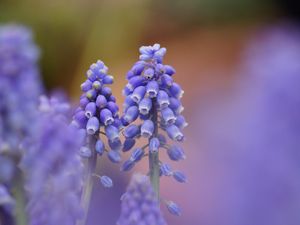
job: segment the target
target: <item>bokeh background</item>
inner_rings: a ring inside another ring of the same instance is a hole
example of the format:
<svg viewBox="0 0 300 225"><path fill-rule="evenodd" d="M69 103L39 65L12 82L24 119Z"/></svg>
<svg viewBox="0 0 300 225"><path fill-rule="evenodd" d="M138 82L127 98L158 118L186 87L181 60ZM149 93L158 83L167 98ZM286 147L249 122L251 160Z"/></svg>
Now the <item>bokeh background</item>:
<svg viewBox="0 0 300 225"><path fill-rule="evenodd" d="M296 137L280 148L292 150L273 154L279 144L274 146L266 144L279 137L274 135L268 140L271 127L262 129L260 121L274 114L273 110L263 117L265 104L256 104L267 93L263 91L269 86L256 87L257 82L247 78L247 74L259 74L264 69L271 74L287 71L297 63L290 65L291 59L300 60L298 51L300 42L298 31L298 23L300 6L297 0L141 0L0 0L0 23L14 22L24 24L32 28L42 53L41 64L41 72L48 91L58 88L65 90L74 102L80 95L80 85L90 64L101 58L106 64L115 78L113 90L121 106L123 98L121 91L126 82L125 75L137 58L139 46L159 43L168 49L165 62L175 67L177 71L175 79L185 90L183 101L185 108L184 114L190 125L185 129L187 140L184 146L188 159L172 167L184 170L189 178L186 185L177 184L171 179L163 178L161 191L164 198L176 201L183 208L183 215L179 217L171 216L163 209L169 224L210 225L296 225L300 223L300 168L299 152L291 151L300 147ZM106 163L106 159L102 159L101 170L114 178L115 184L114 189L104 190L100 185L95 187L88 225L115 224L120 211L120 197L125 190L130 174L121 174L118 167ZM288 56L265 64L256 63L286 51ZM287 113L270 120L270 124L292 115ZM274 35L278 37L269 48L263 49L273 39L263 38ZM296 118L295 131L290 133L290 138L299 131L300 126ZM261 51L252 52L253 46L260 46ZM274 100L277 110L282 102ZM273 71L273 63L280 66ZM283 81L283 90L289 90ZM146 171L146 162L140 169ZM300 93L295 91L294 96Z"/></svg>

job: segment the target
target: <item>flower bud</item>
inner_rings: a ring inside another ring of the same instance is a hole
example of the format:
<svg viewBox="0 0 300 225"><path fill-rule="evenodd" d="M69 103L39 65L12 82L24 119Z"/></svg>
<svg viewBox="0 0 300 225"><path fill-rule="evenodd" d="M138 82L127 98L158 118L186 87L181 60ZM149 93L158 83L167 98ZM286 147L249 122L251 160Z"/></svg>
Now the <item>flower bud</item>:
<svg viewBox="0 0 300 225"><path fill-rule="evenodd" d="M90 100L94 100L95 99L97 94L96 90L92 89L90 90L86 93L86 97Z"/></svg>
<svg viewBox="0 0 300 225"><path fill-rule="evenodd" d="M177 126L173 125L171 125L167 127L166 130L169 137L173 140L178 141L180 142L184 140L184 136L183 135Z"/></svg>
<svg viewBox="0 0 300 225"><path fill-rule="evenodd" d="M112 84L114 80L113 76L108 75L106 76L102 79L103 84Z"/></svg>
<svg viewBox="0 0 300 225"><path fill-rule="evenodd" d="M101 110L100 115L100 119L102 123L106 126L111 124L115 121L114 120L112 116L112 114L110 110L106 108L105 108Z"/></svg>
<svg viewBox="0 0 300 225"><path fill-rule="evenodd" d="M74 116L74 120L76 121L80 128L85 128L86 126L86 122L87 124L88 119L85 115L85 113L82 109L81 111L78 111Z"/></svg>
<svg viewBox="0 0 300 225"><path fill-rule="evenodd" d="M92 87L96 90L100 90L102 85L101 85L100 81L97 80L93 82Z"/></svg>
<svg viewBox="0 0 300 225"><path fill-rule="evenodd" d="M107 155L111 162L115 163L119 163L121 160L121 156L119 152L118 151L110 150Z"/></svg>
<svg viewBox="0 0 300 225"><path fill-rule="evenodd" d="M96 113L96 104L94 102L90 102L86 105L85 110L85 115L88 119L89 118L93 117Z"/></svg>
<svg viewBox="0 0 300 225"><path fill-rule="evenodd" d="M178 146L174 145L170 147L167 151L167 153L170 159L176 161L178 161L186 158L184 153L183 149L182 149Z"/></svg>
<svg viewBox="0 0 300 225"><path fill-rule="evenodd" d="M130 123L134 121L138 118L139 110L138 112L138 107L136 106L132 106L128 108L123 118L125 122L126 121L128 123Z"/></svg>
<svg viewBox="0 0 300 225"><path fill-rule="evenodd" d="M170 65L166 65L164 66L165 72L165 73L171 76L176 73L175 69L171 66Z"/></svg>
<svg viewBox="0 0 300 225"><path fill-rule="evenodd" d="M170 86L169 90L172 96L178 99L179 99L183 96L184 92L181 88L179 84L175 83L173 83L171 87Z"/></svg>
<svg viewBox="0 0 300 225"><path fill-rule="evenodd" d="M175 125L180 129L182 129L186 127L187 125L188 127L188 124L185 120L184 116L180 115L179 115L176 120Z"/></svg>
<svg viewBox="0 0 300 225"><path fill-rule="evenodd" d="M158 93L157 97L157 101L161 109L162 107L162 109L168 107L169 103L170 104L169 100L169 96L168 95L165 91L161 90Z"/></svg>
<svg viewBox="0 0 300 225"><path fill-rule="evenodd" d="M104 187L109 188L113 187L113 181L107 176L102 176L101 175L100 180L101 183Z"/></svg>
<svg viewBox="0 0 300 225"><path fill-rule="evenodd" d="M87 147L84 146L80 148L79 155L84 158L90 158L92 155L92 151Z"/></svg>
<svg viewBox="0 0 300 225"><path fill-rule="evenodd" d="M99 129L100 126L98 118L94 117L91 117L88 121L86 127L87 133L91 135L96 133Z"/></svg>
<svg viewBox="0 0 300 225"><path fill-rule="evenodd" d="M109 140L108 142L109 146L112 150L118 151L121 150L122 146L121 140L119 139L118 139L114 141Z"/></svg>
<svg viewBox="0 0 300 225"><path fill-rule="evenodd" d="M179 216L181 215L181 210L179 206L175 203L171 201L167 201L169 202L166 202L166 205L169 212L174 215Z"/></svg>
<svg viewBox="0 0 300 225"><path fill-rule="evenodd" d="M107 137L110 141L114 142L118 140L119 140L119 130L115 127L113 125L109 125L105 127L105 132Z"/></svg>
<svg viewBox="0 0 300 225"><path fill-rule="evenodd" d="M166 107L168 108L165 108L161 110L161 114L163 119L166 123L166 124L170 124L168 125L175 123L176 119L176 118L173 112L170 108Z"/></svg>
<svg viewBox="0 0 300 225"><path fill-rule="evenodd" d="M133 91L135 88L143 84L145 80L145 78L141 76L136 76L132 77L129 81L129 82L126 86L129 90Z"/></svg>
<svg viewBox="0 0 300 225"><path fill-rule="evenodd" d="M152 81L148 82L148 83L146 87L146 92L149 97L152 98L156 97L159 91L159 86L157 82L155 81Z"/></svg>
<svg viewBox="0 0 300 225"><path fill-rule="evenodd" d="M92 82L90 80L86 80L85 82L80 85L82 86L80 86L82 91L85 92L90 91L88 90L92 89Z"/></svg>
<svg viewBox="0 0 300 225"><path fill-rule="evenodd" d="M125 128L124 132L124 136L127 138L134 138L138 135L140 134L140 127L134 124L133 124L129 125L129 126Z"/></svg>
<svg viewBox="0 0 300 225"><path fill-rule="evenodd" d="M147 138L151 137L154 131L154 123L150 120L145 120L141 127L141 134L142 136Z"/></svg>
<svg viewBox="0 0 300 225"><path fill-rule="evenodd" d="M97 140L96 144L95 145L95 149L98 154L101 155L104 153L105 149L104 143L100 140Z"/></svg>
<svg viewBox="0 0 300 225"><path fill-rule="evenodd" d="M136 148L138 149L135 149L133 153L131 155L130 160L135 161L133 162L137 162L141 160L144 155L144 150L140 148Z"/></svg>
<svg viewBox="0 0 300 225"><path fill-rule="evenodd" d="M163 176L171 176L172 174L172 170L170 165L165 163L164 163L160 165L160 171Z"/></svg>
<svg viewBox="0 0 300 225"><path fill-rule="evenodd" d="M186 175L185 177L185 173L184 175L183 173L179 171L174 171L172 175L175 180L181 183L185 183L187 180Z"/></svg>
<svg viewBox="0 0 300 225"><path fill-rule="evenodd" d="M119 108L117 104L114 102L110 101L108 102L106 107L112 112L113 116L116 116L118 112Z"/></svg>
<svg viewBox="0 0 300 225"><path fill-rule="evenodd" d="M132 169L134 167L135 163L135 162L129 159L130 160L126 160L121 167L121 171L128 171Z"/></svg>
<svg viewBox="0 0 300 225"><path fill-rule="evenodd" d="M107 100L105 96L101 95L98 95L97 99L96 100L96 106L100 109L105 108L107 104Z"/></svg>
<svg viewBox="0 0 300 225"><path fill-rule="evenodd" d="M90 102L88 98L84 96L85 97L80 98L80 106L83 108L85 108L88 103Z"/></svg>
<svg viewBox="0 0 300 225"><path fill-rule="evenodd" d="M139 112L143 115L147 115L151 109L152 107L152 100L149 98L143 98L139 103Z"/></svg>
<svg viewBox="0 0 300 225"><path fill-rule="evenodd" d="M151 68L146 68L148 69L144 70L143 76L147 79L149 80L153 78L154 76L154 70Z"/></svg>
<svg viewBox="0 0 300 225"><path fill-rule="evenodd" d="M163 74L161 77L161 83L163 87L168 87L172 86L173 81L172 77L166 74Z"/></svg>
<svg viewBox="0 0 300 225"><path fill-rule="evenodd" d="M152 152L158 152L160 146L160 142L158 138L151 138L149 142L149 151Z"/></svg>
<svg viewBox="0 0 300 225"><path fill-rule="evenodd" d="M136 87L131 95L132 100L137 103L139 103L143 98L146 92L146 87L144 86L140 86Z"/></svg>
<svg viewBox="0 0 300 225"><path fill-rule="evenodd" d="M105 97L109 97L112 93L112 92L111 88L104 86L106 87L102 87L101 92L101 94L105 96Z"/></svg>
<svg viewBox="0 0 300 225"><path fill-rule="evenodd" d="M128 151L134 146L136 141L135 140L135 139L130 138L126 138L126 139L123 145L123 152L127 152Z"/></svg>

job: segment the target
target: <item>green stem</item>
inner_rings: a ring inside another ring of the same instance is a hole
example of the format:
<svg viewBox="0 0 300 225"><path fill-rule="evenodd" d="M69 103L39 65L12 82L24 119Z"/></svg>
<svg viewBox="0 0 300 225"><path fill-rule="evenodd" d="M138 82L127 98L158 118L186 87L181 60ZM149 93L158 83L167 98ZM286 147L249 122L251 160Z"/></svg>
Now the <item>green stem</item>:
<svg viewBox="0 0 300 225"><path fill-rule="evenodd" d="M159 159L159 152L149 152L149 170L150 180L155 193L158 200L159 200L159 195L160 179L159 172L160 174ZM153 121L154 125L154 130L153 137L157 137L158 133L158 114L156 104L156 99L153 99L152 102L152 116L151 120Z"/></svg>
<svg viewBox="0 0 300 225"><path fill-rule="evenodd" d="M84 216L82 220L78 222L78 225L85 225L87 221L88 214L91 198L93 190L93 174L95 171L97 163L97 156L95 151L94 151L96 140L94 137L90 137L89 140L89 146L92 151L92 155L88 160L86 174L85 180L82 192L81 200L81 204L83 208L84 212Z"/></svg>
<svg viewBox="0 0 300 225"><path fill-rule="evenodd" d="M24 180L22 174L23 173L19 170L17 170L16 175L14 179L14 187L12 191L13 191L13 195L15 199L16 203L15 209L15 213L16 225L27 225L27 221L26 208L26 196L24 188Z"/></svg>

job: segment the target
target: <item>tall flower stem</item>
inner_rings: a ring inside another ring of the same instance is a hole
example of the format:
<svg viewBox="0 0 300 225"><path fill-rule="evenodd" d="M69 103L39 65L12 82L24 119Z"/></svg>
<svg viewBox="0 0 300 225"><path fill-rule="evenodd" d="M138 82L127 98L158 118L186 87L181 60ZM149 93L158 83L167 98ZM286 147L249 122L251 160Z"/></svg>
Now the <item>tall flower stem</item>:
<svg viewBox="0 0 300 225"><path fill-rule="evenodd" d="M81 203L84 211L84 216L82 220L80 221L79 221L78 225L85 225L87 220L90 203L93 189L93 174L95 171L97 163L97 155L95 151L94 150L96 141L95 137L91 136L89 138L89 146L92 151L92 155L88 160L87 165L88 163L87 168L86 175L84 185L82 193Z"/></svg>
<svg viewBox="0 0 300 225"><path fill-rule="evenodd" d="M159 172L160 174L159 161L159 153L158 151L156 152L149 152L149 170L150 180L157 199L159 199L159 191L160 181L160 177ZM152 114L152 119L151 119L154 125L154 130L153 137L157 137L158 133L158 115L156 103L156 99L154 98L152 101L152 111L151 116Z"/></svg>

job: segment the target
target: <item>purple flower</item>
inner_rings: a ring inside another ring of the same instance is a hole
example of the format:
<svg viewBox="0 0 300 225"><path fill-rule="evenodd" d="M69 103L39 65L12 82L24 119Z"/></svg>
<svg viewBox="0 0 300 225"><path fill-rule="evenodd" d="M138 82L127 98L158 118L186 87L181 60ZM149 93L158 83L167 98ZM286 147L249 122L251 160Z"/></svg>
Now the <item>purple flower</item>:
<svg viewBox="0 0 300 225"><path fill-rule="evenodd" d="M42 91L42 88L37 62L39 58L39 51L36 45L34 44L31 32L26 27L15 25L8 25L6 26L0 26L0 150L7 150L17 152L21 141L33 131L31 125L35 120L37 115L35 114L38 103L38 98Z"/></svg>
<svg viewBox="0 0 300 225"><path fill-rule="evenodd" d="M160 169L161 175L167 176L171 176L172 174L172 170L170 165L165 163L163 163L160 165Z"/></svg>
<svg viewBox="0 0 300 225"><path fill-rule="evenodd" d="M108 73L108 69L102 61L98 60L96 63L92 64L87 72L87 79L81 86L83 93L81 97L79 108L74 113L73 120L73 124L77 125L77 127L86 129L87 135L86 139L83 144L83 145L88 147L92 152L91 156L93 156L95 151L101 156L106 148L103 140L99 141L100 133L105 134L109 142L109 146L114 146L114 150L119 139L119 131L120 127L117 122L119 120L118 115L118 111L119 109L115 102L115 99L110 88L105 85L113 83L113 76L106 74Z"/></svg>
<svg viewBox="0 0 300 225"><path fill-rule="evenodd" d="M126 138L126 139L123 145L123 150L124 152L128 151L134 146L136 142L135 139L130 138Z"/></svg>
<svg viewBox="0 0 300 225"><path fill-rule="evenodd" d="M119 219L117 223L118 225L133 224L144 224L167 225L163 217L159 207L159 203L152 188L151 184L148 177L140 174L134 174L125 194L121 198L122 203L121 204L121 214Z"/></svg>
<svg viewBox="0 0 300 225"><path fill-rule="evenodd" d="M111 178L110 178L107 176L101 176L100 179L101 184L105 187L107 188L111 188L113 186L113 182L112 182Z"/></svg>
<svg viewBox="0 0 300 225"><path fill-rule="evenodd" d="M160 142L158 138L154 137L155 138L151 138L149 142L149 151L152 152L156 152L158 151L160 146Z"/></svg>
<svg viewBox="0 0 300 225"><path fill-rule="evenodd" d="M123 171L127 171L131 170L134 166L135 165L135 161L134 161L130 159L128 160L126 160L122 165L120 170Z"/></svg>
<svg viewBox="0 0 300 225"><path fill-rule="evenodd" d="M167 201L169 202L166 202L166 205L169 212L174 215L179 216L181 215L181 210L179 206L175 203L171 201Z"/></svg>
<svg viewBox="0 0 300 225"><path fill-rule="evenodd" d="M179 85L174 80L175 69L168 65L163 65L163 58L166 52L166 48L161 48L159 44L151 46L144 46L140 48L140 55L139 59L127 74L128 83L124 88L123 93L126 98L124 104L124 113L122 117L123 126L127 126L123 133L126 139L130 139L126 145L125 151L129 151L136 142L132 143L132 139L137 139L141 137L147 138L149 144L134 150L129 160L125 161L121 169L123 171L128 171L139 161L146 155L149 159L149 169L150 179L158 199L159 197L159 176L161 172L159 155L161 151L158 150L161 148L165 149L171 160L177 161L186 158L181 148L175 145L169 145L167 140L164 135L158 132L163 132L167 134L170 139L177 142L181 142L185 139L182 130L187 124L184 118L181 114L183 110L183 107L180 100L184 92ZM176 173L173 177L180 182L184 182L185 178L182 174ZM167 167L163 174L169 174Z"/></svg>
<svg viewBox="0 0 300 225"><path fill-rule="evenodd" d="M170 147L167 151L168 155L170 159L176 161L180 160L185 159L186 156L185 155L183 149L178 146L174 145Z"/></svg>
<svg viewBox="0 0 300 225"><path fill-rule="evenodd" d="M26 189L28 193L29 201L27 206L29 217L29 223L32 225L42 224L49 225L59 224L74 225L78 219L82 216L82 210L80 206L80 191L82 187L82 172L83 166L78 153L81 143L81 136L80 131L69 125L65 114L59 110L65 107L66 103L61 104L54 99L47 101L44 99L40 107L43 110L37 118L37 122L35 126L35 133L30 137L30 141L24 153L21 166L26 176ZM45 107L47 102L53 103Z"/></svg>
<svg viewBox="0 0 300 225"><path fill-rule="evenodd" d="M139 148L138 148L134 150L131 155L130 160L134 162L137 162L141 160L144 155L144 153L145 153L143 149Z"/></svg>
<svg viewBox="0 0 300 225"><path fill-rule="evenodd" d="M207 165L202 168L206 171L213 169L217 172L212 182L208 180L205 189L210 191L202 191L199 195L203 197L208 196L206 202L214 202L211 209L205 208L201 217L191 219L200 223L204 220L206 224L212 225L253 224L259 225L272 224L300 224L299 214L300 206L300 171L299 166L300 156L299 152L300 140L300 104L300 68L299 64L300 50L300 33L298 24L281 23L270 27L266 27L258 32L246 50L246 57L238 77L237 88L228 96L219 96L219 101L214 101L207 105L203 105L199 111L194 112L199 124L195 127L195 138L202 137L197 146L208 148L209 154L203 160ZM220 197L214 203L215 196L221 193Z"/></svg>
<svg viewBox="0 0 300 225"><path fill-rule="evenodd" d="M179 171L174 171L172 175L175 180L181 183L183 183L187 182L187 178L186 178L185 174Z"/></svg>

